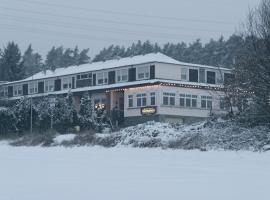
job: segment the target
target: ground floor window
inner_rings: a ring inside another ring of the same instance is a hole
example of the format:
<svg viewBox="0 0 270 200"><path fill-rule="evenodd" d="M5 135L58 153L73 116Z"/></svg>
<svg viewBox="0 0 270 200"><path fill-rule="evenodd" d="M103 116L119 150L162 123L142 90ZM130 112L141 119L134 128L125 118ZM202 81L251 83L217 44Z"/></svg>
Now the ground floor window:
<svg viewBox="0 0 270 200"><path fill-rule="evenodd" d="M197 95L185 94L180 94L180 107L191 107L196 108L197 106Z"/></svg>
<svg viewBox="0 0 270 200"><path fill-rule="evenodd" d="M146 94L144 93L140 94L138 94L136 95L137 99L137 107L141 107L146 106L146 102L147 102L146 98Z"/></svg>
<svg viewBox="0 0 270 200"><path fill-rule="evenodd" d="M131 108L133 107L133 95L128 95L128 107Z"/></svg>
<svg viewBox="0 0 270 200"><path fill-rule="evenodd" d="M210 109L212 109L212 97L210 96L201 96L201 108Z"/></svg>
<svg viewBox="0 0 270 200"><path fill-rule="evenodd" d="M156 105L156 93L155 92L151 92L150 95L150 105L153 105L151 106Z"/></svg>
<svg viewBox="0 0 270 200"><path fill-rule="evenodd" d="M167 105L174 106L175 104L175 93L163 93L163 105Z"/></svg>

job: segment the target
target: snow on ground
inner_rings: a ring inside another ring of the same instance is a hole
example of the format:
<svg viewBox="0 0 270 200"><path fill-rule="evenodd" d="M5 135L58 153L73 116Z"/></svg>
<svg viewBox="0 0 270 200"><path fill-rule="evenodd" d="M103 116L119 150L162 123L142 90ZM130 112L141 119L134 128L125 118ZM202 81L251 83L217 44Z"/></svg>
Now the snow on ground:
<svg viewBox="0 0 270 200"><path fill-rule="evenodd" d="M166 199L205 200L241 200L252 200L257 199L266 200L270 198L269 190L270 178L270 152L260 153L249 152L215 151L202 152L198 151L169 150L153 149L125 148L77 147L72 148L56 147L47 148L35 147L13 147L2 144L0 148L0 200L16 199L23 200L58 200L62 199L67 200L100 199L109 200L141 200L145 199L162 200Z"/></svg>

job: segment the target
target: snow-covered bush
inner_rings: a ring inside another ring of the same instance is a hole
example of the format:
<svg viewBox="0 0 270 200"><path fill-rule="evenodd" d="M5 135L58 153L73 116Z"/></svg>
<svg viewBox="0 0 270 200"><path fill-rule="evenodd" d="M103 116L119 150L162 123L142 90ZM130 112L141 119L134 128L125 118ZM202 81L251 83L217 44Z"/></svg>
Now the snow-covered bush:
<svg viewBox="0 0 270 200"><path fill-rule="evenodd" d="M10 109L4 107L0 107L0 135L5 135L12 132L15 132L16 130L15 118L12 112L10 112Z"/></svg>

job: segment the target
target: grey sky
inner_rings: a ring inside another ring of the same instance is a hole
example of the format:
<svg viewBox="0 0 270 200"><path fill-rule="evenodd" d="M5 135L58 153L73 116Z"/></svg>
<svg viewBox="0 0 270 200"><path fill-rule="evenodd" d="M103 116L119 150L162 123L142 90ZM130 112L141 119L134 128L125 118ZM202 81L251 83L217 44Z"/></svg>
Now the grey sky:
<svg viewBox="0 0 270 200"><path fill-rule="evenodd" d="M161 44L168 42L181 42L179 41L191 42L200 37L204 43L211 38L218 38L221 34L226 38L239 29L239 24L244 21L249 7L255 7L259 2L259 0L162 0L115 0L111 1L107 0L78 0L74 1L60 0L0 0L0 24L1 28L0 35L0 41L1 48L9 41L14 40L24 50L29 43L32 43L34 49L44 55L53 45L57 46L72 47L77 45L81 48L90 48L90 56L96 54L100 49L111 44L117 44L126 46L139 39L143 41L148 39L152 42L157 42Z"/></svg>

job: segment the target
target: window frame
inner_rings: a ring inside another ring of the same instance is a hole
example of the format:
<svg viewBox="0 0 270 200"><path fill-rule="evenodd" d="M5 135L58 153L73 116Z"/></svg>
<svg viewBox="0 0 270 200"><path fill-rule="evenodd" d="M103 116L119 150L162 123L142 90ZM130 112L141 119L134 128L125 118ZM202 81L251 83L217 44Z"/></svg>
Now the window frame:
<svg viewBox="0 0 270 200"><path fill-rule="evenodd" d="M175 100L176 94L172 92L163 92L163 99L162 97L163 101L162 104L165 106L175 106ZM164 100L167 99L168 103L169 104L163 103L165 102Z"/></svg>
<svg viewBox="0 0 270 200"><path fill-rule="evenodd" d="M44 91L45 93L52 92L53 92L55 88L55 84L53 79L47 79L49 80L44 80ZM47 90L46 88L47 86Z"/></svg>
<svg viewBox="0 0 270 200"><path fill-rule="evenodd" d="M145 107L147 104L147 97L146 93L140 93L136 94L136 106L139 107Z"/></svg>
<svg viewBox="0 0 270 200"><path fill-rule="evenodd" d="M96 85L104 85L108 84L108 71L104 71L102 72L97 72L96 75ZM102 82L98 82L101 80L102 80Z"/></svg>
<svg viewBox="0 0 270 200"><path fill-rule="evenodd" d="M141 80L150 79L150 66L148 65L144 65L146 66L138 66L136 69L136 76L137 80ZM139 77L139 76L143 74L143 77ZM140 70L141 70L143 71L141 73ZM145 69L143 70L141 69Z"/></svg>
<svg viewBox="0 0 270 200"><path fill-rule="evenodd" d="M13 96L22 96L23 94L23 86L20 84L16 84L18 85L14 85L13 88ZM18 92L21 91L20 93Z"/></svg>
<svg viewBox="0 0 270 200"><path fill-rule="evenodd" d="M28 94L37 94L38 92L38 83L39 82L36 81L28 83ZM31 92L31 89L33 89L33 92ZM33 87L30 86L33 85Z"/></svg>
<svg viewBox="0 0 270 200"><path fill-rule="evenodd" d="M134 106L134 102L133 95L128 95L128 108L133 108Z"/></svg>
<svg viewBox="0 0 270 200"><path fill-rule="evenodd" d="M61 86L62 84L62 90L67 90L72 89L72 77L70 76L66 77L63 77L61 81L62 82ZM66 88L63 86L65 85L69 86Z"/></svg>
<svg viewBox="0 0 270 200"><path fill-rule="evenodd" d="M189 74L188 76L189 72L188 74L189 70L187 67L182 67L181 70L181 81L188 81L188 80ZM184 79L183 77L185 74L186 78ZM185 73L182 72L186 71L185 72Z"/></svg>
<svg viewBox="0 0 270 200"><path fill-rule="evenodd" d="M116 70L116 82L127 82L128 80L128 69L126 68L122 68L124 69L120 69ZM126 77L124 80L123 77ZM121 79L118 79L119 78Z"/></svg>
<svg viewBox="0 0 270 200"><path fill-rule="evenodd" d="M210 109L210 111L213 107L213 97L212 96L208 96L202 95L201 97L201 108L204 109ZM205 102L205 106L206 107L202 106L204 104L202 102ZM211 102L211 106L209 106L210 104Z"/></svg>
<svg viewBox="0 0 270 200"><path fill-rule="evenodd" d="M156 92L150 92L150 104L151 106L155 106L156 104Z"/></svg>

